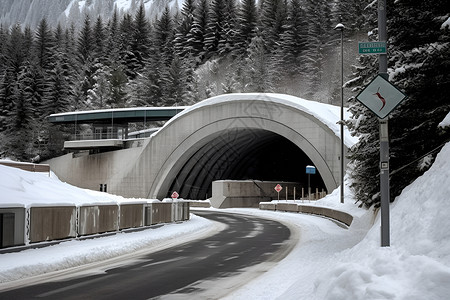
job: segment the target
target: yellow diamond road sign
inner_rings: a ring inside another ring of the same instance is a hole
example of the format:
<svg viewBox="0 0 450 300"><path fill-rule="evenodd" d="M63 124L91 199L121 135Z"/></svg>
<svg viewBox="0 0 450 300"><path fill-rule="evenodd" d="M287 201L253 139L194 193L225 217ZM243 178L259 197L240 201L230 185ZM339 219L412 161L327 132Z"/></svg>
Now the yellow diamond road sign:
<svg viewBox="0 0 450 300"><path fill-rule="evenodd" d="M403 93L387 80L380 75L377 75L365 88L365 89L358 94L356 98L360 102L374 113L380 118L382 119L389 115L406 97Z"/></svg>

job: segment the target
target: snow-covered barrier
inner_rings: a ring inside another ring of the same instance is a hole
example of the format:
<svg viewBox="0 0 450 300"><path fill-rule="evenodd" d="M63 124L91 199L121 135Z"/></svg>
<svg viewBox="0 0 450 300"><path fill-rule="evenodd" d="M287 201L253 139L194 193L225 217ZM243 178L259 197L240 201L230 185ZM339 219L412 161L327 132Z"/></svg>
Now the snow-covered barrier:
<svg viewBox="0 0 450 300"><path fill-rule="evenodd" d="M49 175L35 171L33 172L0 164L0 249L54 240L59 240L119 231L131 228L140 228L160 223L189 220L190 214L190 207L188 202L182 201L174 201L164 202L154 199L128 199L108 193L81 189L62 182L51 173ZM16 163L21 167L28 164ZM33 166L33 170L39 169Z"/></svg>
<svg viewBox="0 0 450 300"><path fill-rule="evenodd" d="M190 209L189 202L163 202L143 203L126 203L116 204L72 206L32 206L27 209L23 208L0 208L0 232L0 249L9 247L54 240L59 240L117 231L124 229L137 228L158 224L190 220Z"/></svg>

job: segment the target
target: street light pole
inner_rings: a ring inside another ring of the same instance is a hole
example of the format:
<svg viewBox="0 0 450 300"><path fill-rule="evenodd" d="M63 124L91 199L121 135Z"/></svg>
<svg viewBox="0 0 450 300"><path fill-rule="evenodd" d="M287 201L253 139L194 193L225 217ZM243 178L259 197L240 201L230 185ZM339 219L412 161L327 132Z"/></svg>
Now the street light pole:
<svg viewBox="0 0 450 300"><path fill-rule="evenodd" d="M389 168L389 148L388 125L388 117L379 120L380 136L380 174L381 220L381 247L390 247L390 211L389 213L390 195ZM379 41L387 42L386 17L386 0L378 0L378 21ZM388 80L387 66L388 62L387 58L387 54L379 54L379 74Z"/></svg>
<svg viewBox="0 0 450 300"><path fill-rule="evenodd" d="M344 90L343 81L343 65L344 67L343 60L343 32L345 27L341 22L335 26L334 30L340 30L341 38L341 100L340 123L341 146L340 153L340 181L341 185L340 194L340 202L344 204L344 103L343 88Z"/></svg>

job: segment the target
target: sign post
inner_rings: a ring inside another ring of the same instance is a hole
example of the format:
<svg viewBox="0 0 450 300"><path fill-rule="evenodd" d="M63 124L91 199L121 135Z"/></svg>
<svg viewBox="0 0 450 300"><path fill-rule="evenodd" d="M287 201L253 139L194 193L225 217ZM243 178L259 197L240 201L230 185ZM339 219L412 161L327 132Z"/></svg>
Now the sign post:
<svg viewBox="0 0 450 300"><path fill-rule="evenodd" d="M380 119L380 175L380 185L381 207L381 247L390 247L390 215L389 211L390 197L389 168L389 148L388 127L388 123L387 119ZM386 42L387 40L386 15L386 0L378 0L378 22L379 40ZM379 73L384 79L388 80L387 66L388 62L386 53L379 56ZM383 170L383 162L385 167Z"/></svg>
<svg viewBox="0 0 450 300"><path fill-rule="evenodd" d="M364 54L379 54L379 75L355 98L379 117L380 151L380 174L381 220L381 246L386 247L390 246L390 228L389 215L390 193L389 170L389 147L388 124L388 115L398 104L407 97L388 81L387 65L386 42L387 38L386 21L386 0L378 0L378 29L380 42L369 43L365 49L369 48L373 46L373 50L361 52L361 44L359 53ZM381 50L384 43L384 51Z"/></svg>
<svg viewBox="0 0 450 300"><path fill-rule="evenodd" d="M282 190L282 186L279 184L277 184L274 189L277 191L278 195L278 202L280 200L279 195L280 191Z"/></svg>
<svg viewBox="0 0 450 300"><path fill-rule="evenodd" d="M316 174L316 168L313 166L308 165L307 167L306 165L306 174L308 174L308 200L310 200L311 189L310 188L310 175L312 174Z"/></svg>

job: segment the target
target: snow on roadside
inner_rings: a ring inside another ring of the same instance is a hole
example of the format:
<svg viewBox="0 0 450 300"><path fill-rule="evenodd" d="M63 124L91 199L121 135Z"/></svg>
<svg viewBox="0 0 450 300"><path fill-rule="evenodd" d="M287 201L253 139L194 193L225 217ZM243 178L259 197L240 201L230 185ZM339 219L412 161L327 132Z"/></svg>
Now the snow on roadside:
<svg viewBox="0 0 450 300"><path fill-rule="evenodd" d="M203 218L191 214L191 220L181 223L164 224L164 226L153 229L149 229L137 232L121 232L111 236L99 236L95 238L86 240L74 240L62 242L59 244L37 249L30 249L14 253L0 254L0 291L1 289L1 283L9 282L14 280L79 266L86 264L105 260L126 254L132 253L141 249L146 248L150 251L151 247L159 247L166 243L176 241L178 243L208 232L211 228L211 222Z"/></svg>
<svg viewBox="0 0 450 300"><path fill-rule="evenodd" d="M315 293L319 299L448 299L450 292L450 220L448 216L450 212L450 203L448 196L450 192L450 143L447 143L438 155L432 167L403 191L391 207L391 247L380 247L380 222L379 218L368 233L365 239L352 248L333 255L335 263L333 267L316 282L317 287Z"/></svg>

